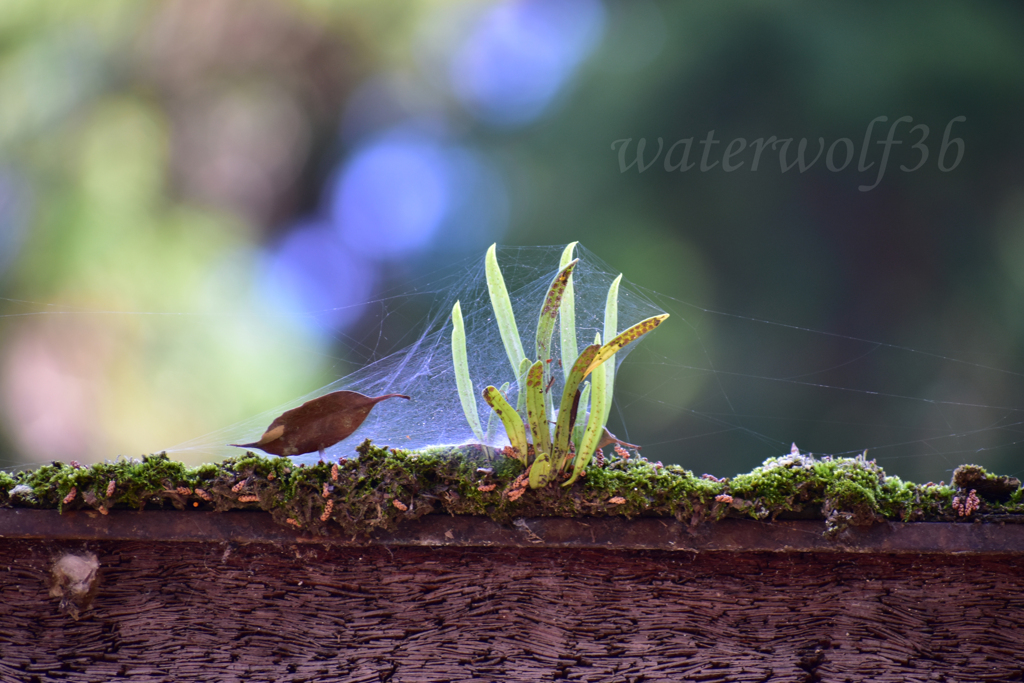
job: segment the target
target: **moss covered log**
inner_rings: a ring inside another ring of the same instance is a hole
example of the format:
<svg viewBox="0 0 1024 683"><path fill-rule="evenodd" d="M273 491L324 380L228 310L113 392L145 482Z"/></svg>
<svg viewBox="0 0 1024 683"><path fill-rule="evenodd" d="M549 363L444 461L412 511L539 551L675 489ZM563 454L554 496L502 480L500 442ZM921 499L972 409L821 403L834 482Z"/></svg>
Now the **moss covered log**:
<svg viewBox="0 0 1024 683"><path fill-rule="evenodd" d="M96 510L106 515L119 509L261 509L271 513L276 521L314 533L324 533L332 523L353 534L396 527L403 521L428 514L483 515L501 522L531 516L662 516L693 524L730 517L825 519L831 533L850 525L866 525L881 521L1024 521L1024 503L1019 480L990 474L975 465L958 468L950 484L914 484L886 474L876 463L863 457L818 459L798 453L768 460L754 471L728 479L700 476L675 465L663 466L622 450L593 468L570 488L555 484L536 490L528 489L523 464L482 447L439 448L411 452L379 447L365 441L358 449L359 458L309 466L297 465L285 458L269 458L253 454L189 468L161 454L84 466L58 462L13 474L0 472L0 506Z"/></svg>

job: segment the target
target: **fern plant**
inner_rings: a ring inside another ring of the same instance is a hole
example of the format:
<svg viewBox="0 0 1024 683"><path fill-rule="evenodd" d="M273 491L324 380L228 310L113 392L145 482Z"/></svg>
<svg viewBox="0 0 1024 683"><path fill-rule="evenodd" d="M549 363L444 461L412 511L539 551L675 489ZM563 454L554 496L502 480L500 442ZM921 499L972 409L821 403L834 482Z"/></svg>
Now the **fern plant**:
<svg viewBox="0 0 1024 683"><path fill-rule="evenodd" d="M519 390L516 408L504 397L510 383L503 384L501 390L489 385L483 392L483 397L492 410L486 436L481 425L468 365L465 329L459 301L452 309L452 352L457 388L468 423L476 438L483 442L490 439L493 418L497 417L505 428L513 455L529 468L529 483L532 488L544 487L572 467L572 474L562 485L571 485L588 466L601 440L611 407L614 379L614 357L618 351L655 328L669 316L664 314L647 318L616 335L619 284L622 276L615 278L608 292L604 320L604 345L599 332L592 343L579 352L577 348L572 273L579 260L571 258L577 242L572 242L563 251L558 272L549 286L538 318L534 361L527 358L518 330L510 298L496 256L496 244L489 247L485 259L485 272L492 309ZM553 399L551 393L552 342L556 321L560 322L561 357L564 381L557 413L553 413ZM551 433L552 416L556 430Z"/></svg>

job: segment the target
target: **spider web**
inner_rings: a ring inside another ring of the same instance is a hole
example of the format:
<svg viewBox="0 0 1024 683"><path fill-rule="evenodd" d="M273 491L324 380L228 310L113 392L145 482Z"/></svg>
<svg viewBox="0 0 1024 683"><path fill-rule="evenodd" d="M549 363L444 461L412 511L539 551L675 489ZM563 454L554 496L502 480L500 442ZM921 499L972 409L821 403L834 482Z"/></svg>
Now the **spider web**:
<svg viewBox="0 0 1024 683"><path fill-rule="evenodd" d="M223 444L256 442L274 416L314 398L343 389L373 396L390 393L409 394L411 401L385 401L375 407L359 430L326 451L327 458L351 457L355 446L367 438L378 444L411 449L479 442L471 430L459 398L452 361L451 338L451 310L456 301L461 301L467 344L467 357L481 424L487 426L492 412L480 395L485 386L509 384L507 399L515 405L519 389L491 309L484 268L482 255L454 270L458 273L431 284L423 293L388 300L393 312L415 307L411 300L429 297L433 302L421 334L406 345L325 386L246 421L168 449L170 453L198 450L213 458L240 452ZM550 283L557 273L563 247L500 247L496 252L509 292L524 350L532 359L539 311ZM574 255L579 258L573 276L577 344L580 349L593 342L596 333L603 333L606 296L617 272L579 244ZM619 290L618 331L663 311L636 287L624 280ZM561 396L563 381L560 351L561 340L557 324L553 342L552 396ZM487 445L500 448L509 443L498 420L485 438ZM639 341L615 354L617 367ZM296 462L316 462L318 453L295 457ZM378 344L361 344L369 354L380 353Z"/></svg>

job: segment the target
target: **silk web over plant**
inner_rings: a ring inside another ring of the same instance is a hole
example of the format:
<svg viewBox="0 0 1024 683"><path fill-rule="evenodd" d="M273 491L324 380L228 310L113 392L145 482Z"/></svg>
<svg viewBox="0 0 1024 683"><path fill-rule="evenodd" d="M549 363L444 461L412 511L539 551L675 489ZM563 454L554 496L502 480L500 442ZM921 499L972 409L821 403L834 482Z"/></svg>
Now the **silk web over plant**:
<svg viewBox="0 0 1024 683"><path fill-rule="evenodd" d="M742 304L726 311L668 295L688 291L658 277L666 270L627 271L627 277L660 283L662 294L624 282L620 292L618 329L663 311L673 314L669 322L636 349L616 379L610 427L620 438L642 445L646 457L721 476L749 470L764 459L790 452L794 440L803 452L841 456L867 452L891 473L918 481L944 481L959 464L972 463L1020 477L1024 424L1024 373L1018 353L963 354L952 342L939 340L919 348L815 327L817 320L794 320L778 306L777 317L750 317ZM187 345L200 353L229 347L247 360L233 369L252 374L244 389L211 372L211 363L195 365L194 356L163 362L147 381L151 392L112 412L120 423L132 425L141 410L172 423L165 436L141 435L138 445L106 448L98 458L165 450L192 463L239 454L225 444L252 442L285 410L337 389L354 389L368 395L411 393L414 401L379 405L362 427L328 453L331 457L354 456L353 446L367 436L396 447L471 440L452 374L450 307L459 299L470 333L467 353L483 429L490 410L478 396L490 382L501 388L510 364L492 319L481 250L458 264L440 266L358 307L368 317L377 311L377 321L338 338L358 370L337 369L337 381L279 406L270 397L255 404L266 411L245 421L167 449L168 445L197 433L194 421L184 421L160 392L160 375L193 373L191 397L206 391L221 401L243 403L256 383L280 384L283 373L301 374L325 348L287 334L288 361L274 365L248 345L249 337L263 335L280 344L280 330L303 326L330 330L339 309L307 310L276 309L262 298L230 300L229 308L125 311L111 306L87 309L65 303L1 298L0 324L24 353L13 353L9 343L5 379L18 378L23 393L11 393L12 382L5 385L7 401L37 407L44 425L74 425L77 413L61 407L61 397L87 384L59 384L48 394L34 371L80 367L39 363L48 358L62 360L55 340L69 340L69 348L89 350L82 337L133 342L139 327L166 352ZM531 248L498 248L497 256L511 291L524 344L531 344L540 300L558 267L563 246ZM603 329L602 312L609 284L618 273L581 246L575 252L582 262L574 278L578 348ZM7 452L11 468L83 456L73 448L27 463L15 449ZM503 445L504 428L495 429L495 446ZM125 367L142 368L135 356ZM560 330L555 329L553 344L558 349ZM19 417L20 426L37 424ZM981 334L968 324L967 334Z"/></svg>
<svg viewBox="0 0 1024 683"><path fill-rule="evenodd" d="M519 388L492 306L486 278L483 253L426 287L424 293L433 300L421 333L402 348L317 390L236 425L177 446L168 452L199 450L213 458L239 453L225 444L256 440L273 417L306 401L343 388L372 396L399 392L413 397L409 402L379 404L355 433L326 451L326 458L353 457L355 446L367 438L378 444L409 449L483 442L498 449L510 444L506 433L481 394L486 386L504 387L506 398L513 405L518 404ZM606 337L606 306L610 289L621 275L580 244L576 245L571 291L574 325L568 329L559 317L551 339L550 396L561 396L569 365L583 349L597 337ZM498 247L496 251L522 343L531 350L537 334L538 315L553 278L559 273L565 246L545 247ZM469 375L476 397L475 408L479 422L477 434L467 418L457 384L452 355L452 309L457 301L460 305ZM623 278L617 286L617 333L665 311ZM637 342L620 349L606 365L613 366L612 377ZM562 337L575 333L577 354L563 354ZM316 462L317 453L296 457L297 462ZM389 304L398 310L401 303L396 299Z"/></svg>

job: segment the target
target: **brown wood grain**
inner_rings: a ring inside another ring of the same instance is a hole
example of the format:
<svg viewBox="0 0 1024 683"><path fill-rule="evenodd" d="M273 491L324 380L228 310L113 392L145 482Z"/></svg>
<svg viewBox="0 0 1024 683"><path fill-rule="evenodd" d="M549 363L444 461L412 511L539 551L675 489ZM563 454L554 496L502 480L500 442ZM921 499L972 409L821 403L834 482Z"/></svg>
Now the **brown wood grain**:
<svg viewBox="0 0 1024 683"><path fill-rule="evenodd" d="M544 681L559 680L636 682L679 681L1018 681L1024 678L1024 560L1021 556L830 553L758 553L532 548L410 547L119 541L7 540L0 540L0 681ZM53 561L63 552L86 550L97 554L101 582L94 600L77 621L61 613L47 586Z"/></svg>
<svg viewBox="0 0 1024 683"><path fill-rule="evenodd" d="M851 526L834 535L827 535L825 521L783 520L760 522L749 519L732 519L689 525L670 518L581 517L577 518L544 517L520 518L507 526L485 517L430 515L402 522L394 531L378 530L368 535L351 536L332 524L315 534L275 522L270 515L260 511L138 511L116 510L105 516L97 512L0 508L0 539L22 539L98 541L102 540L172 542L300 543L346 545L426 546L587 548L633 550L772 552L831 552L936 554L1024 555L1024 525L1018 517L1011 523L914 523L884 522L866 526Z"/></svg>

